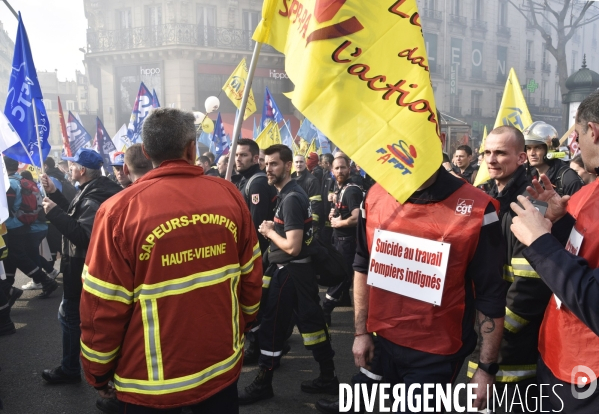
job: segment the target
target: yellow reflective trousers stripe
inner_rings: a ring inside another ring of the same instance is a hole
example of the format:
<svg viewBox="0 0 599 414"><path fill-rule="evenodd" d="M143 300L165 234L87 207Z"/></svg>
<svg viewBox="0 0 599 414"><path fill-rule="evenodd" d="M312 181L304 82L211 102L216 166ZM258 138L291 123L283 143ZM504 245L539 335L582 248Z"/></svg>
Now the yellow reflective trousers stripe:
<svg viewBox="0 0 599 414"><path fill-rule="evenodd" d="M269 276L263 276L262 281L263 279L263 283L262 288L269 288L271 280L271 277Z"/></svg>
<svg viewBox="0 0 599 414"><path fill-rule="evenodd" d="M308 198L310 199L308 200L313 201L322 201L322 196L320 195L316 195Z"/></svg>
<svg viewBox="0 0 599 414"><path fill-rule="evenodd" d="M503 279L509 282L513 282L514 280L514 275L512 266L506 264L506 265L503 266Z"/></svg>
<svg viewBox="0 0 599 414"><path fill-rule="evenodd" d="M304 342L304 345L307 346L313 345L324 342L327 340L327 336L325 332L325 330L321 330L313 333L302 333L302 337Z"/></svg>
<svg viewBox="0 0 599 414"><path fill-rule="evenodd" d="M512 258L511 263L513 271L514 276L526 277L535 278L540 278L538 274L525 258Z"/></svg>
<svg viewBox="0 0 599 414"><path fill-rule="evenodd" d="M500 365L499 370L496 375L496 381L501 382L518 382L527 379L534 378L536 375L536 364L532 364L530 365ZM467 377L472 378L478 366L476 362L469 361L468 366Z"/></svg>
<svg viewBox="0 0 599 414"><path fill-rule="evenodd" d="M96 363L105 364L111 361L119 354L120 346L114 350L109 352L102 352L94 350L89 347L81 340L80 342L82 355L87 359L91 361Z"/></svg>
<svg viewBox="0 0 599 414"><path fill-rule="evenodd" d="M504 328L508 330L513 333L517 333L530 322L521 317L506 307L506 313L504 321Z"/></svg>

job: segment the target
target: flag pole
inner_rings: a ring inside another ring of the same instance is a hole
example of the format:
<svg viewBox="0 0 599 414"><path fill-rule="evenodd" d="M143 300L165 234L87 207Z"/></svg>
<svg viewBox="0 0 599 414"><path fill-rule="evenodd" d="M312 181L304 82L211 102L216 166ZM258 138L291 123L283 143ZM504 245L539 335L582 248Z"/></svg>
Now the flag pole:
<svg viewBox="0 0 599 414"><path fill-rule="evenodd" d="M36 98L32 98L33 109L35 126L36 133L39 153L39 158L41 174L45 174L44 166L44 162L43 158L42 149L41 139L39 131L37 112L36 105ZM45 191L42 185L41 190L43 196L46 197Z"/></svg>
<svg viewBox="0 0 599 414"><path fill-rule="evenodd" d="M248 73L248 77L239 109L239 115L236 117L234 127L232 140L229 153L231 154L227 168L225 179L230 181L232 175L234 163L230 161L232 156L234 162L238 138L240 133L244 115L251 90L254 74L257 64L262 44L256 41Z"/></svg>
<svg viewBox="0 0 599 414"><path fill-rule="evenodd" d="M19 18L18 15L12 6L9 4L7 0L2 0L12 13L18 21Z"/></svg>

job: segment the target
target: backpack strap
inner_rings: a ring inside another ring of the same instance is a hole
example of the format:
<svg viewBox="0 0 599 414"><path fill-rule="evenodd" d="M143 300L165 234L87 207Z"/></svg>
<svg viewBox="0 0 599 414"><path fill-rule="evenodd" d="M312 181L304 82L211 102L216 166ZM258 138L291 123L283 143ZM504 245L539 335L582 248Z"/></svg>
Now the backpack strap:
<svg viewBox="0 0 599 414"><path fill-rule="evenodd" d="M563 189L563 179L566 172L570 169L569 165L563 165L558 171L556 175L556 179L555 190L561 198L564 196Z"/></svg>

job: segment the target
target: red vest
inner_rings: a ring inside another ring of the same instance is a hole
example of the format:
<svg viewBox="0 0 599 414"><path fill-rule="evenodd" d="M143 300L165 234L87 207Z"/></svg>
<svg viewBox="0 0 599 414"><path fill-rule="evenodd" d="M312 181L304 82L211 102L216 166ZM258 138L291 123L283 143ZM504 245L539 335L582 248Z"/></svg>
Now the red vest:
<svg viewBox="0 0 599 414"><path fill-rule="evenodd" d="M455 353L462 347L462 323L465 307L465 275L467 267L475 253L486 207L493 199L480 190L467 184L463 185L447 199L437 203L425 204L400 204L378 184L370 189L365 203L367 222L367 239L369 252L372 248L374 232L377 228L431 240L447 242L451 244L446 278L440 307L374 287L370 288L368 319L367 324L368 331L374 332L396 344L425 352L442 355L450 355Z"/></svg>
<svg viewBox="0 0 599 414"><path fill-rule="evenodd" d="M594 371L595 375L599 378L599 337L594 333L563 304L557 310L557 304L553 295L546 310L540 332L539 343L539 350L543 360L554 376L567 383L572 383L571 375L572 369L578 365L585 365ZM568 211L576 220L575 228L584 238L578 255L587 260L590 268L599 268L599 239L597 235L599 219L599 179L593 183L586 186L576 193L569 202Z"/></svg>

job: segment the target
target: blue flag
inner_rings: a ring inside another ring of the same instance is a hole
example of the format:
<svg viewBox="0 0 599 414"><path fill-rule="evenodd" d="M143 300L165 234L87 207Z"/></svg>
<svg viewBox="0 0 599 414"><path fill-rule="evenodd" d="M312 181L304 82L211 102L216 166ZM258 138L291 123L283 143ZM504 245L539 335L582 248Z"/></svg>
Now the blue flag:
<svg viewBox="0 0 599 414"><path fill-rule="evenodd" d="M152 107L155 108L159 108L160 106L159 100L156 92L155 89L153 89L152 94Z"/></svg>
<svg viewBox="0 0 599 414"><path fill-rule="evenodd" d="M297 135L310 143L313 139L317 138L318 129L306 118L302 123L298 132Z"/></svg>
<svg viewBox="0 0 599 414"><path fill-rule="evenodd" d="M331 143L329 139L319 130L317 128L317 135L318 141L321 151L322 154L331 153Z"/></svg>
<svg viewBox="0 0 599 414"><path fill-rule="evenodd" d="M104 161L104 167L108 168L109 164L111 164L110 153L118 151L115 146L100 119L97 116L96 125L96 140L97 144L98 152L102 157Z"/></svg>
<svg viewBox="0 0 599 414"><path fill-rule="evenodd" d="M20 142L5 150L4 154L13 159L27 164L32 163L40 168L42 164L39 158L39 148L37 138L34 113L33 99L35 99L35 105L43 159L49 154L51 147L48 140L50 129L49 119L42 101L43 97L33 60L26 31L20 13L11 74L4 112L8 120L13 126L27 150L25 150Z"/></svg>
<svg viewBox="0 0 599 414"><path fill-rule="evenodd" d="M142 126L145 119L148 115L153 106L153 95L142 81L140 87L140 88L134 104L128 128L127 134L132 143L141 143L142 141L141 136Z"/></svg>
<svg viewBox="0 0 599 414"><path fill-rule="evenodd" d="M217 119L215 123L214 131L212 135L212 141L214 145L215 149L215 159L219 159L221 155L228 153L229 149L229 143L226 132L225 132L220 113L219 111Z"/></svg>
<svg viewBox="0 0 599 414"><path fill-rule="evenodd" d="M290 121L288 120L284 122L284 126L280 129L280 133L282 144L288 146L292 150L292 146L293 138L289 129Z"/></svg>
<svg viewBox="0 0 599 414"><path fill-rule="evenodd" d="M260 126L260 130L264 129L270 121L277 123L283 121L282 113L281 113L267 86L266 88L264 101L262 115Z"/></svg>
<svg viewBox="0 0 599 414"><path fill-rule="evenodd" d="M211 148L210 147L212 143L211 139L210 134L202 131L200 135L197 140L200 143L204 145L209 148Z"/></svg>
<svg viewBox="0 0 599 414"><path fill-rule="evenodd" d="M91 148L93 141L92 137L87 131L76 117L69 111L67 130L67 135L68 133L70 147L73 154L75 154L80 148L87 147Z"/></svg>
<svg viewBox="0 0 599 414"><path fill-rule="evenodd" d="M257 127L256 123L256 119L254 116L253 123L254 123L253 130L253 141L254 139L255 141L259 134L259 129Z"/></svg>

